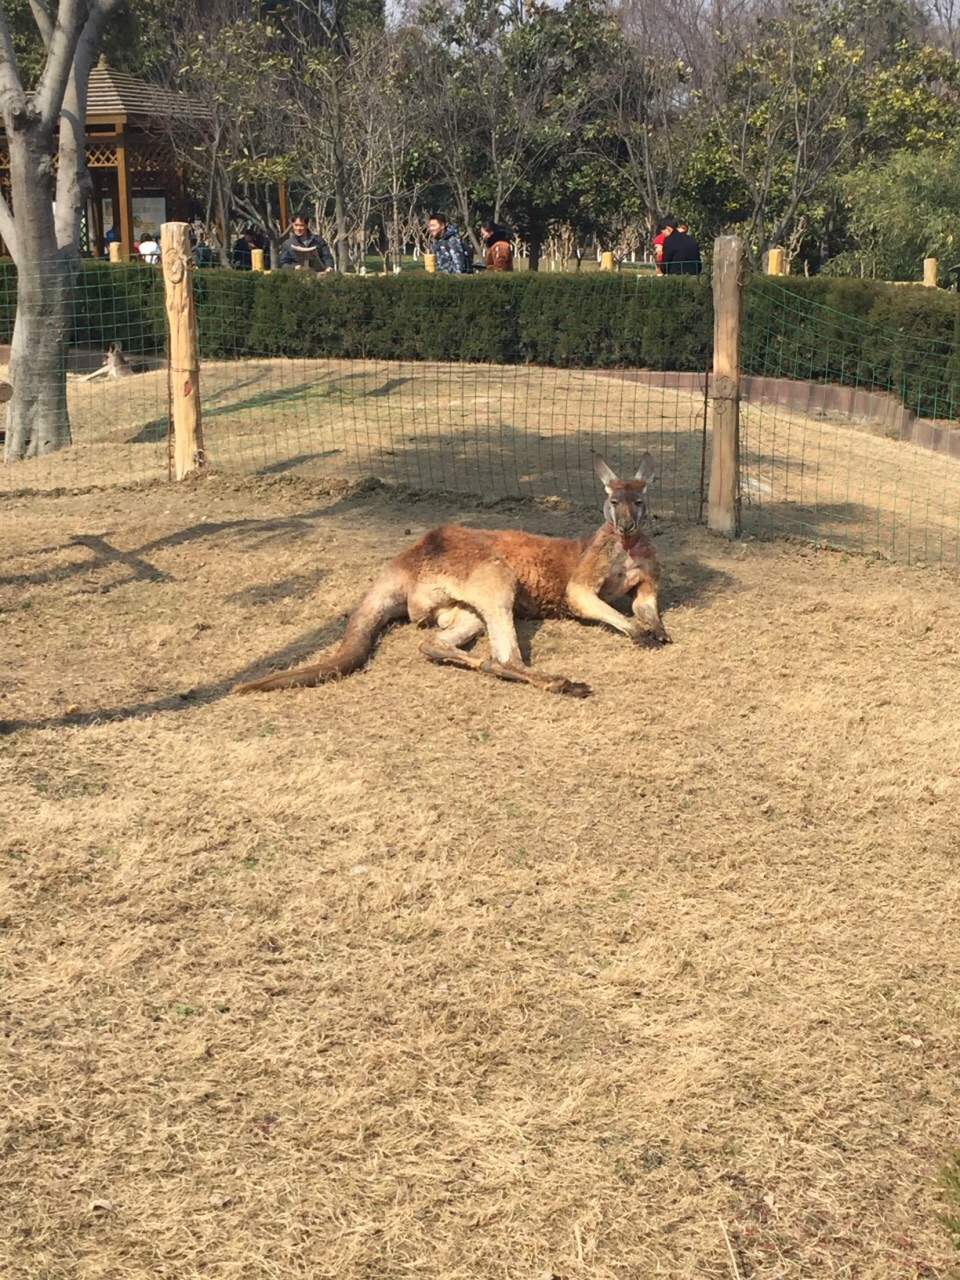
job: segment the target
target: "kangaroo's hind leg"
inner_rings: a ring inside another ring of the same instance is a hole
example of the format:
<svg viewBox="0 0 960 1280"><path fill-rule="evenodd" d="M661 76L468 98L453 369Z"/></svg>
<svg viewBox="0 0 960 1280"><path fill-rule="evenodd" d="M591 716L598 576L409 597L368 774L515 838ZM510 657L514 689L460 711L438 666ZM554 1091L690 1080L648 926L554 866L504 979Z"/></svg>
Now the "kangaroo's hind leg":
<svg viewBox="0 0 960 1280"><path fill-rule="evenodd" d="M463 647L473 642L484 630L484 620L470 608L455 606L440 611L437 618L439 635L423 641L420 646L421 652L431 661L464 667L475 670L479 669L480 660L465 651Z"/></svg>
<svg viewBox="0 0 960 1280"><path fill-rule="evenodd" d="M438 619L442 626L441 636L435 641L424 641L420 650L431 660L471 669L503 679L530 684L546 691L581 697L588 696L590 687L569 680L565 677L542 672L528 666L523 662L516 635L513 608L516 591L516 580L506 565L488 566L479 581L463 584L458 591L462 604L458 612L446 622L442 614ZM466 652L460 647L476 637L485 626L488 633L492 656L487 660Z"/></svg>

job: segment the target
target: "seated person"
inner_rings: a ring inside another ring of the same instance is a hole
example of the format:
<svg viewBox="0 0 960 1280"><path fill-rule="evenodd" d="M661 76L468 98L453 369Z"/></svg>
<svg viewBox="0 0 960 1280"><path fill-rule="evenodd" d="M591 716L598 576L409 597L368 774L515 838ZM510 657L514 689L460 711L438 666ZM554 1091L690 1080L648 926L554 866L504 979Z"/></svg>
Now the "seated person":
<svg viewBox="0 0 960 1280"><path fill-rule="evenodd" d="M219 256L214 248L201 238L192 251L193 262L197 268L211 268L219 265Z"/></svg>
<svg viewBox="0 0 960 1280"><path fill-rule="evenodd" d="M138 247L141 260L150 265L156 265L160 262L161 256L161 248L159 244L152 233L148 233L139 243Z"/></svg>
<svg viewBox="0 0 960 1280"><path fill-rule="evenodd" d="M484 264L485 270L500 271L513 271L513 251L510 234L507 230L488 219L481 222L480 235L485 248Z"/></svg>
<svg viewBox="0 0 960 1280"><path fill-rule="evenodd" d="M292 222L292 234L282 245L278 264L280 268L302 268L333 272L335 268L334 260L329 247L322 236L310 232L308 220L302 215L297 215ZM317 253L301 252L313 249ZM319 266L314 265L318 259Z"/></svg>
<svg viewBox="0 0 960 1280"><path fill-rule="evenodd" d="M252 250L257 247L254 234L248 229L238 237L233 246L231 256L232 265L235 269L250 270L252 265Z"/></svg>

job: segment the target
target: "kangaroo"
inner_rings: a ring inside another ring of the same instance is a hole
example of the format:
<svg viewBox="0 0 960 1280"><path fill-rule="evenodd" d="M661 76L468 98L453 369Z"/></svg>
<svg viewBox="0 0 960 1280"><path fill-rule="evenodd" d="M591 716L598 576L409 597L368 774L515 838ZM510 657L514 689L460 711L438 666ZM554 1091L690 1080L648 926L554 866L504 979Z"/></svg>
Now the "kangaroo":
<svg viewBox="0 0 960 1280"><path fill-rule="evenodd" d="M432 530L386 565L352 613L340 645L324 660L236 686L236 694L315 685L357 671L369 659L376 637L389 622L406 617L417 624L436 622L440 636L423 641L419 649L429 659L532 685L544 691L585 698L590 692L588 685L534 669L523 662L518 644L514 618L574 617L606 624L636 641L670 642L658 611L659 567L655 548L640 526L646 514L646 492L656 470L650 452L644 454L635 477L623 482L598 454L594 468L606 491L603 526L589 538L565 539L508 530L484 530L448 525ZM491 658L479 658L465 649L485 629L489 636ZM625 596L632 600L629 616L612 606Z"/></svg>

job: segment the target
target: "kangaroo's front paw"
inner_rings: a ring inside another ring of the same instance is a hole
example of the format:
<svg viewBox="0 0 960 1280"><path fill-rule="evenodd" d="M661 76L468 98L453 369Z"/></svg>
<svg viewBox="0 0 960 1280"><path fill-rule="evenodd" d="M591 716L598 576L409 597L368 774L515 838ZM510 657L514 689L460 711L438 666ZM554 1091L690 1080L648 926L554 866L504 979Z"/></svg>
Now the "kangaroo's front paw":
<svg viewBox="0 0 960 1280"><path fill-rule="evenodd" d="M569 696L579 698L585 698L591 696L592 690L586 683L563 680L563 682L551 690Z"/></svg>
<svg viewBox="0 0 960 1280"><path fill-rule="evenodd" d="M660 624L654 628L649 628L645 625L639 625L633 633L631 637L635 645L644 648L657 648L673 642L663 626Z"/></svg>

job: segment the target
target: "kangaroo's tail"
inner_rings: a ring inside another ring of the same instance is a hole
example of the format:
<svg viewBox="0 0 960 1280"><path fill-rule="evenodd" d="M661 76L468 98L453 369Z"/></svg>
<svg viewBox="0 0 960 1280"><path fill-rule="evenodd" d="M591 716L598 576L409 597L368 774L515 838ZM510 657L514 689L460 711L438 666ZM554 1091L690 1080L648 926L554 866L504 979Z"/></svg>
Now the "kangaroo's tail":
<svg viewBox="0 0 960 1280"><path fill-rule="evenodd" d="M232 693L243 693L299 687L312 687L334 678L350 674L364 665L371 654L377 636L388 623L407 615L407 584L404 573L391 564L378 578L351 615L341 642L327 658L315 664L279 672L260 679L235 686Z"/></svg>

